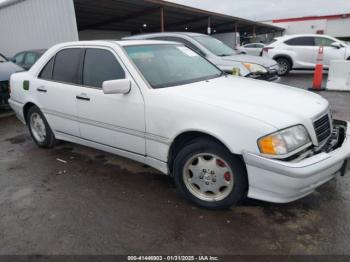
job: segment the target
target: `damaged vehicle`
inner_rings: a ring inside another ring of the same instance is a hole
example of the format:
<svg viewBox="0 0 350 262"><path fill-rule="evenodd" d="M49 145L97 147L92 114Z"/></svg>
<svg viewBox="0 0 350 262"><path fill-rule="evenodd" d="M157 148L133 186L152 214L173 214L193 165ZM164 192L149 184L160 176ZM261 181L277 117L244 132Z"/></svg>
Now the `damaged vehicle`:
<svg viewBox="0 0 350 262"><path fill-rule="evenodd" d="M9 91L10 93L9 86L9 81L11 74L18 72L23 71L23 68L20 67L10 61L10 60L0 53L0 109L4 108L7 109L9 105L8 106Z"/></svg>
<svg viewBox="0 0 350 262"><path fill-rule="evenodd" d="M134 41L96 41L67 43L54 46L27 72L12 75L10 104L21 121L27 125L34 141L39 147L52 148L59 139L91 147L142 162L172 177L183 196L202 207L213 209L227 208L237 204L247 197L278 203L287 203L311 194L317 187L346 172L350 149L348 122L333 119L328 101L313 93L296 88L229 75L184 45L177 43L138 40Z"/></svg>

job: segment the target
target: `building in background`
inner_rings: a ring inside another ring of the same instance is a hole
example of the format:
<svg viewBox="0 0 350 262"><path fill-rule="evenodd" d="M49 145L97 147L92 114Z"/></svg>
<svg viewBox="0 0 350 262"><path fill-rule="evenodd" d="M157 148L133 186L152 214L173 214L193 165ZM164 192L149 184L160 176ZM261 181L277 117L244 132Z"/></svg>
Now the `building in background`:
<svg viewBox="0 0 350 262"><path fill-rule="evenodd" d="M103 39L117 39L134 34L167 31L185 31L203 33L218 33L235 32L245 35L256 35L283 31L279 27L228 15L203 10L160 0L79 0L8 0L0 3L0 52L8 56L12 56L19 51L31 49L46 49L56 44L69 41Z"/></svg>
<svg viewBox="0 0 350 262"><path fill-rule="evenodd" d="M269 21L262 21L270 25L273 25L281 27L285 29L284 34L288 35L295 34L322 34L329 35L343 40L350 41L350 13L346 14L342 14L323 16L315 16L295 18L291 18L281 19Z"/></svg>

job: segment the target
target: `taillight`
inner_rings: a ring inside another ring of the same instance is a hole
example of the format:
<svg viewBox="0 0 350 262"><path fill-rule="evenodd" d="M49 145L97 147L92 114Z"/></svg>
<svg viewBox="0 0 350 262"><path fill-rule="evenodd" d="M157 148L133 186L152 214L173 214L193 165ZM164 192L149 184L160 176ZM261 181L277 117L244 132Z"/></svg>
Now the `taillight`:
<svg viewBox="0 0 350 262"><path fill-rule="evenodd" d="M268 53L270 49L273 49L273 47L264 47L263 49L263 53L264 52Z"/></svg>

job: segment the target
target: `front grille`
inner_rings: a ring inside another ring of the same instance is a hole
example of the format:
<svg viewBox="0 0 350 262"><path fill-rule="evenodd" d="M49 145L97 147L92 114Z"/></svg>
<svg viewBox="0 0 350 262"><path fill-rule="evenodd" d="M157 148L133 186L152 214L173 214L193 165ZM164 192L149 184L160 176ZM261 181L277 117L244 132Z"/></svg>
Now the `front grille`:
<svg viewBox="0 0 350 262"><path fill-rule="evenodd" d="M314 127L319 144L323 143L325 141L330 137L332 132L331 129L331 123L330 118L328 114L326 114L314 122Z"/></svg>
<svg viewBox="0 0 350 262"><path fill-rule="evenodd" d="M6 105L8 104L9 94L9 82L7 81L1 81L0 84L0 106Z"/></svg>

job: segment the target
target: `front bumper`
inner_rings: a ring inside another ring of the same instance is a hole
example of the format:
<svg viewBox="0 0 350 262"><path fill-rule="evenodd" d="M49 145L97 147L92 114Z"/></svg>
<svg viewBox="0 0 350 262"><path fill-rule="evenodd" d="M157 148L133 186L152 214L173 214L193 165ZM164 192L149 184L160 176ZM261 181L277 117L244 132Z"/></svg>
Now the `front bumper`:
<svg viewBox="0 0 350 262"><path fill-rule="evenodd" d="M288 162L270 159L254 154L246 152L243 155L248 172L249 186L248 197L261 200L277 203L287 203L301 198L313 192L319 186L327 182L336 176L341 170L345 162L350 156L350 131L347 127L344 140L341 146L333 151L326 153L320 153L305 159L299 162ZM347 125L349 128L350 124L348 121Z"/></svg>
<svg viewBox="0 0 350 262"><path fill-rule="evenodd" d="M0 107L7 107L8 105L8 100L10 96L9 93L9 81L0 81Z"/></svg>
<svg viewBox="0 0 350 262"><path fill-rule="evenodd" d="M251 74L248 76L254 79L262 80L272 82L279 82L280 80L280 78L277 72L273 71L274 72L270 72L263 74L259 74L257 75Z"/></svg>

